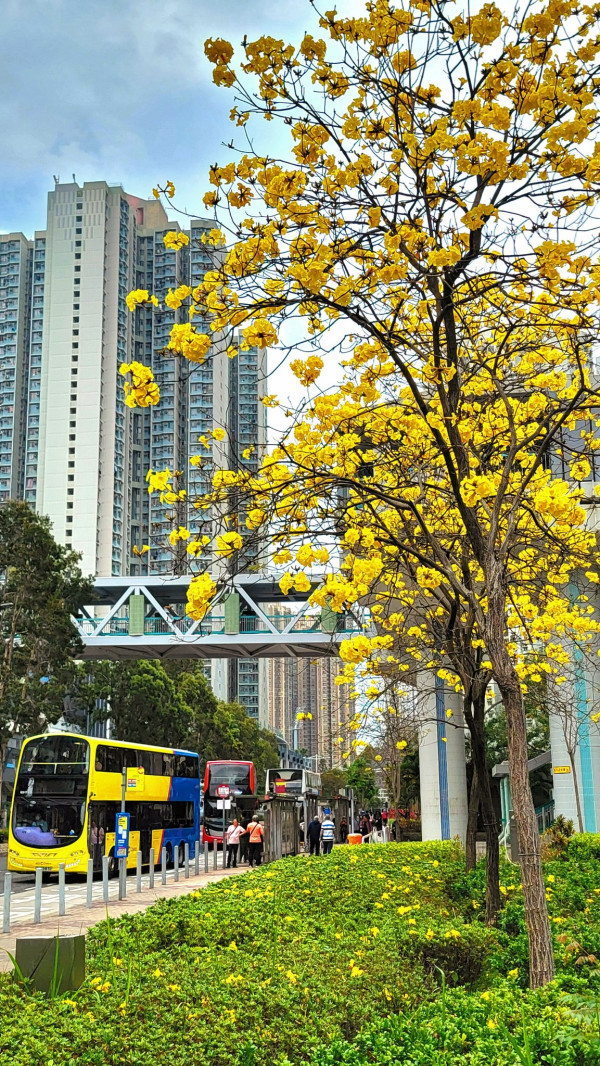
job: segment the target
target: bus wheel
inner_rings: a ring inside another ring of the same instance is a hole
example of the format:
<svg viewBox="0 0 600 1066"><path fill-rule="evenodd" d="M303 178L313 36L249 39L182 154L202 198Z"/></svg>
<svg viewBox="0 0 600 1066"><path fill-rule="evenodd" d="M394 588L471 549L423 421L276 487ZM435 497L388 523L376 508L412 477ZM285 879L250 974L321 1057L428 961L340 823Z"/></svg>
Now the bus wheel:
<svg viewBox="0 0 600 1066"><path fill-rule="evenodd" d="M179 868L182 869L184 865L185 861L185 848L184 843L180 843L178 850L178 860Z"/></svg>
<svg viewBox="0 0 600 1066"><path fill-rule="evenodd" d="M50 881L51 875L52 877L51 872L47 871L43 871L42 874L42 883L47 885Z"/></svg>
<svg viewBox="0 0 600 1066"><path fill-rule="evenodd" d="M166 848L166 860L167 868L173 867L173 852L172 847L169 843Z"/></svg>

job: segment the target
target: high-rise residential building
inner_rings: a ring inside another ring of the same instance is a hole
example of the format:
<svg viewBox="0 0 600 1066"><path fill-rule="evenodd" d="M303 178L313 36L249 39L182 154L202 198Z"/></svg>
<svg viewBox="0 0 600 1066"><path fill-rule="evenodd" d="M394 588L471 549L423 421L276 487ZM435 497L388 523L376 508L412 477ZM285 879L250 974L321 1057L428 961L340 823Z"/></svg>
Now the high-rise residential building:
<svg viewBox="0 0 600 1066"><path fill-rule="evenodd" d="M31 314L31 292L33 253L33 244L21 233L0 234L0 500L23 496L24 458L23 441L24 437Z"/></svg>
<svg viewBox="0 0 600 1066"><path fill-rule="evenodd" d="M213 222L192 218L185 229L190 243L177 250L164 246L165 233L182 228L169 220L160 202L131 196L119 185L75 181L57 185L48 195L47 226L31 240L19 233L0 236L0 499L23 498L50 517L56 538L82 553L83 571L100 575L172 572L186 563L171 552L167 537L172 524L157 496L147 495L147 469L179 471L190 500L173 516L196 532L201 522L210 525L210 516L193 508L193 498L210 487L210 466L243 465L255 470L266 439L266 410L260 399L265 395L266 353L240 350L237 359L229 360L221 344L214 344L203 366L192 364L165 351L173 324L188 321L185 307L170 309L163 297L181 284L197 285L221 253L203 238ZM266 666L252 661L212 664L213 683L222 699L239 699L255 717L265 702ZM124 404L121 364L136 360L151 365L162 392L159 406L132 410ZM140 306L131 314L126 303L127 293L139 287L159 296L160 307ZM208 449L197 439L217 427L226 429L226 441L210 440ZM205 460L203 467L190 466L189 459L200 452ZM149 543L151 551L139 558L132 549ZM209 332L209 323L197 318L195 324Z"/></svg>
<svg viewBox="0 0 600 1066"><path fill-rule="evenodd" d="M269 703L270 713L269 728L282 737L292 746L312 757L317 756L321 769L342 765L342 752L348 749L350 729L348 724L354 713L354 700L349 698L347 688L336 684L335 679L341 671L342 663L337 657L323 658L312 659L275 659L269 661Z"/></svg>

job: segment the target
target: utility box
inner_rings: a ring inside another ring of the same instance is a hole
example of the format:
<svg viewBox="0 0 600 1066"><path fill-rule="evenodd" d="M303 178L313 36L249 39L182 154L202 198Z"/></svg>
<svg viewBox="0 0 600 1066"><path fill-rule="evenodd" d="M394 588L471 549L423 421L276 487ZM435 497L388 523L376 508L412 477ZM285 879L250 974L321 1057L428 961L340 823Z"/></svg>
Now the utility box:
<svg viewBox="0 0 600 1066"><path fill-rule="evenodd" d="M15 956L16 965L24 978L31 982L34 988L38 991L59 995L79 988L85 979L85 935L68 936L17 938Z"/></svg>
<svg viewBox="0 0 600 1066"><path fill-rule="evenodd" d="M144 635L145 606L145 599L143 594L135 593L129 597L129 636L140 636Z"/></svg>

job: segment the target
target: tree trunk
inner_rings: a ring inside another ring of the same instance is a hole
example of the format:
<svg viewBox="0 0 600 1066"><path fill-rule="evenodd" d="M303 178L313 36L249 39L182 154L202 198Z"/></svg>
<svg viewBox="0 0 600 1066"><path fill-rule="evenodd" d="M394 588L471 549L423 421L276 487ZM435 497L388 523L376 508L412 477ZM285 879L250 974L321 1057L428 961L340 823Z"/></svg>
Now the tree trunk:
<svg viewBox="0 0 600 1066"><path fill-rule="evenodd" d="M576 805L578 825L580 834L584 832L583 816L581 806L581 801L578 778L575 761L576 755L576 751L567 747L570 761Z"/></svg>
<svg viewBox="0 0 600 1066"><path fill-rule="evenodd" d="M473 771L469 801L468 816L465 845L466 857L466 867L467 871L474 869L476 865L476 836L479 805L479 790L477 772L474 759L473 762Z"/></svg>
<svg viewBox="0 0 600 1066"><path fill-rule="evenodd" d="M485 694L487 686L480 686L474 701L474 717L480 761L484 768L482 781L480 785L480 800L483 817L486 842L486 924L495 926L502 903L500 888L500 855L499 830L486 758L485 727Z"/></svg>
<svg viewBox="0 0 600 1066"><path fill-rule="evenodd" d="M513 807L517 825L525 917L528 932L530 963L530 984L532 988L541 987L553 979L555 972L552 942L540 853L540 845L537 822L530 786L528 766L528 745L525 713L520 682L505 644L505 594L500 575L493 564L488 569L488 610L486 636L486 647L490 657L494 677L498 685L504 705L507 727L510 781Z"/></svg>
<svg viewBox="0 0 600 1066"><path fill-rule="evenodd" d="M501 906L501 898L499 884L499 841L498 828L486 758L485 721L485 695L488 683L481 681L476 681L472 684L468 708L465 700L465 719L470 730L473 762L477 775L479 798L483 817L486 839L486 924L495 926Z"/></svg>

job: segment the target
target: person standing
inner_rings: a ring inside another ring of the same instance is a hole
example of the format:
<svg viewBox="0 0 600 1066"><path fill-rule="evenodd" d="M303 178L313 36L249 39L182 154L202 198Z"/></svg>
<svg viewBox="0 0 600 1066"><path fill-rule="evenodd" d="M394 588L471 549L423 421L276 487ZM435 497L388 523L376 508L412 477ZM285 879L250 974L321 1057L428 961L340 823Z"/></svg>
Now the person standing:
<svg viewBox="0 0 600 1066"><path fill-rule="evenodd" d="M249 835L248 830L251 823L251 817L245 814L241 820L241 826L244 831L243 835L240 837L239 856L239 863L246 862L248 861L249 846Z"/></svg>
<svg viewBox="0 0 600 1066"><path fill-rule="evenodd" d="M330 854L333 848L335 832L335 824L331 816L332 815L326 815L321 826L321 838L323 846L323 853L326 855Z"/></svg>
<svg viewBox="0 0 600 1066"><path fill-rule="evenodd" d="M366 814L364 814L360 824L360 832L362 837L363 843L369 836L371 831L368 818L367 818Z"/></svg>
<svg viewBox="0 0 600 1066"><path fill-rule="evenodd" d="M340 826L339 831L340 841L342 844L346 843L349 831L349 827L346 818L342 818L340 822Z"/></svg>
<svg viewBox="0 0 600 1066"><path fill-rule="evenodd" d="M308 838L310 855L320 855L321 826L321 822L316 814L308 826Z"/></svg>
<svg viewBox="0 0 600 1066"><path fill-rule="evenodd" d="M227 868L232 867L237 868L237 860L238 848L240 840L246 832L235 817L232 822L228 827L226 833L227 861Z"/></svg>
<svg viewBox="0 0 600 1066"><path fill-rule="evenodd" d="M264 830L262 824L258 821L258 816L254 816L248 827L249 853L249 866L260 866L262 857L264 837Z"/></svg>

